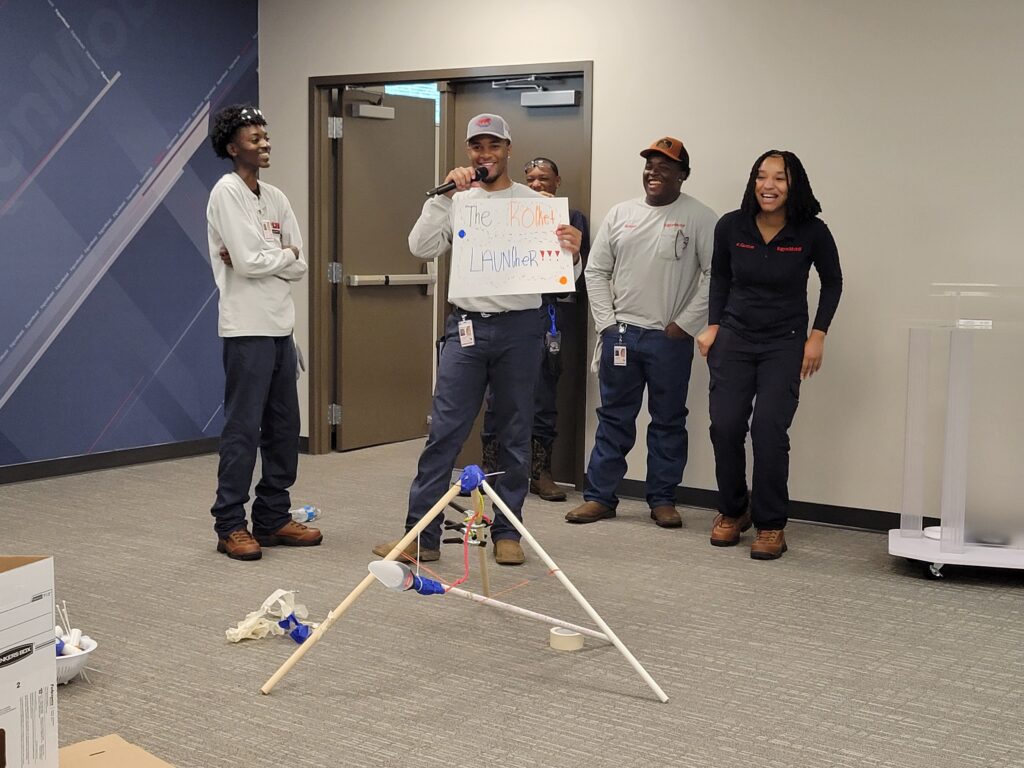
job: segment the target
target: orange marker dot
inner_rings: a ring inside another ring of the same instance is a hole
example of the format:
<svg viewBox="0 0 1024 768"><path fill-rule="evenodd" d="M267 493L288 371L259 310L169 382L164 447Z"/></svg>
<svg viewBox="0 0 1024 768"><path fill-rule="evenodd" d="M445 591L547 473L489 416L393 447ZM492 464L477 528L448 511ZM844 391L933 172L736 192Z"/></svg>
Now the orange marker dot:
<svg viewBox="0 0 1024 768"><path fill-rule="evenodd" d="M569 282L566 276L562 276L559 281L561 285L565 285Z"/></svg>

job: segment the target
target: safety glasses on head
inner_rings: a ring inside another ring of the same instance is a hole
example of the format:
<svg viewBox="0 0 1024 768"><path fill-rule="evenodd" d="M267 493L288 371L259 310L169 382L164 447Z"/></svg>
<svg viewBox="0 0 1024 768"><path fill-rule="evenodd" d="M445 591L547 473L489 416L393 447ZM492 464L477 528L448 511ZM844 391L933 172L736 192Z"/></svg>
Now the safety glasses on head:
<svg viewBox="0 0 1024 768"><path fill-rule="evenodd" d="M557 176L559 172L556 164L548 158L538 157L527 162L524 167L524 172L528 172L535 167L541 169L548 168Z"/></svg>

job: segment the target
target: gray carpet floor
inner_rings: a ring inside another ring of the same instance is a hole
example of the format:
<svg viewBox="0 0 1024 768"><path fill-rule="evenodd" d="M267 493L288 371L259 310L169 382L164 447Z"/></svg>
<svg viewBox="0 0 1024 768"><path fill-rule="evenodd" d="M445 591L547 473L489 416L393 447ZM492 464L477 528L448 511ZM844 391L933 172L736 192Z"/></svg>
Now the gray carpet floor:
<svg viewBox="0 0 1024 768"><path fill-rule="evenodd" d="M0 487L0 552L54 555L58 598L66 601L74 622L100 643L90 662L91 683L80 679L58 689L61 745L116 732L179 768L256 767L413 766L799 768L993 768L1024 765L1024 572L949 568L943 581L925 579L922 568L889 556L882 534L795 523L787 530L791 551L776 562L749 559L750 533L736 549L709 547L710 510L685 510L683 530L656 528L643 502L624 501L616 519L585 526L567 526L561 517L580 497L563 504L527 501L528 528L671 698L661 704L612 645L588 638L582 652L551 651L547 625L451 597L392 593L374 584L267 697L258 689L297 647L286 636L229 644L223 634L277 588L295 589L315 620L322 620L363 579L374 544L400 535L407 491L421 445L418 441L342 454L302 458L293 500L322 507L323 546L309 549L273 548L259 562L235 562L215 552L210 514L217 458L206 456ZM489 567L492 588L507 602L584 625L588 618L530 551L524 567ZM461 549L447 545L435 571L449 580L462 574ZM468 588L480 589L475 558Z"/></svg>

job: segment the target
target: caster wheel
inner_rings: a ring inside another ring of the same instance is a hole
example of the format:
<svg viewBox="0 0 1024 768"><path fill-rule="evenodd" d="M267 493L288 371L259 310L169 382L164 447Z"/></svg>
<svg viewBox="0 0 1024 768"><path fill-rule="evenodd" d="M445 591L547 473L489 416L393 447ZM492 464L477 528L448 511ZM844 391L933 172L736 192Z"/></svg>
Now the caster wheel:
<svg viewBox="0 0 1024 768"><path fill-rule="evenodd" d="M927 573L931 579L939 580L943 578L943 574L941 572L943 565L942 563L929 563Z"/></svg>

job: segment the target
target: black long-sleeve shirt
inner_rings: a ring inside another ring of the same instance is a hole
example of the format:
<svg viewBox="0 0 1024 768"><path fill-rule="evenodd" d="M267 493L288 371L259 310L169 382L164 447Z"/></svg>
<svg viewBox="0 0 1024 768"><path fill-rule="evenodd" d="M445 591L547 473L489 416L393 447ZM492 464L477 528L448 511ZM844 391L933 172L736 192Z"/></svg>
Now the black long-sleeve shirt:
<svg viewBox="0 0 1024 768"><path fill-rule="evenodd" d="M576 209L570 209L569 214L569 221L570 225L580 230L582 236L579 254L584 267L590 250L590 240L589 223L586 215Z"/></svg>
<svg viewBox="0 0 1024 768"><path fill-rule="evenodd" d="M716 226L711 274L709 305L709 325L720 324L753 341L766 340L807 333L808 319L807 284L811 265L817 270L822 285L813 328L826 333L837 308L842 290L842 276L837 247L828 227L817 217L796 225L788 222L770 243L765 243L753 217L738 210L724 215Z"/></svg>

